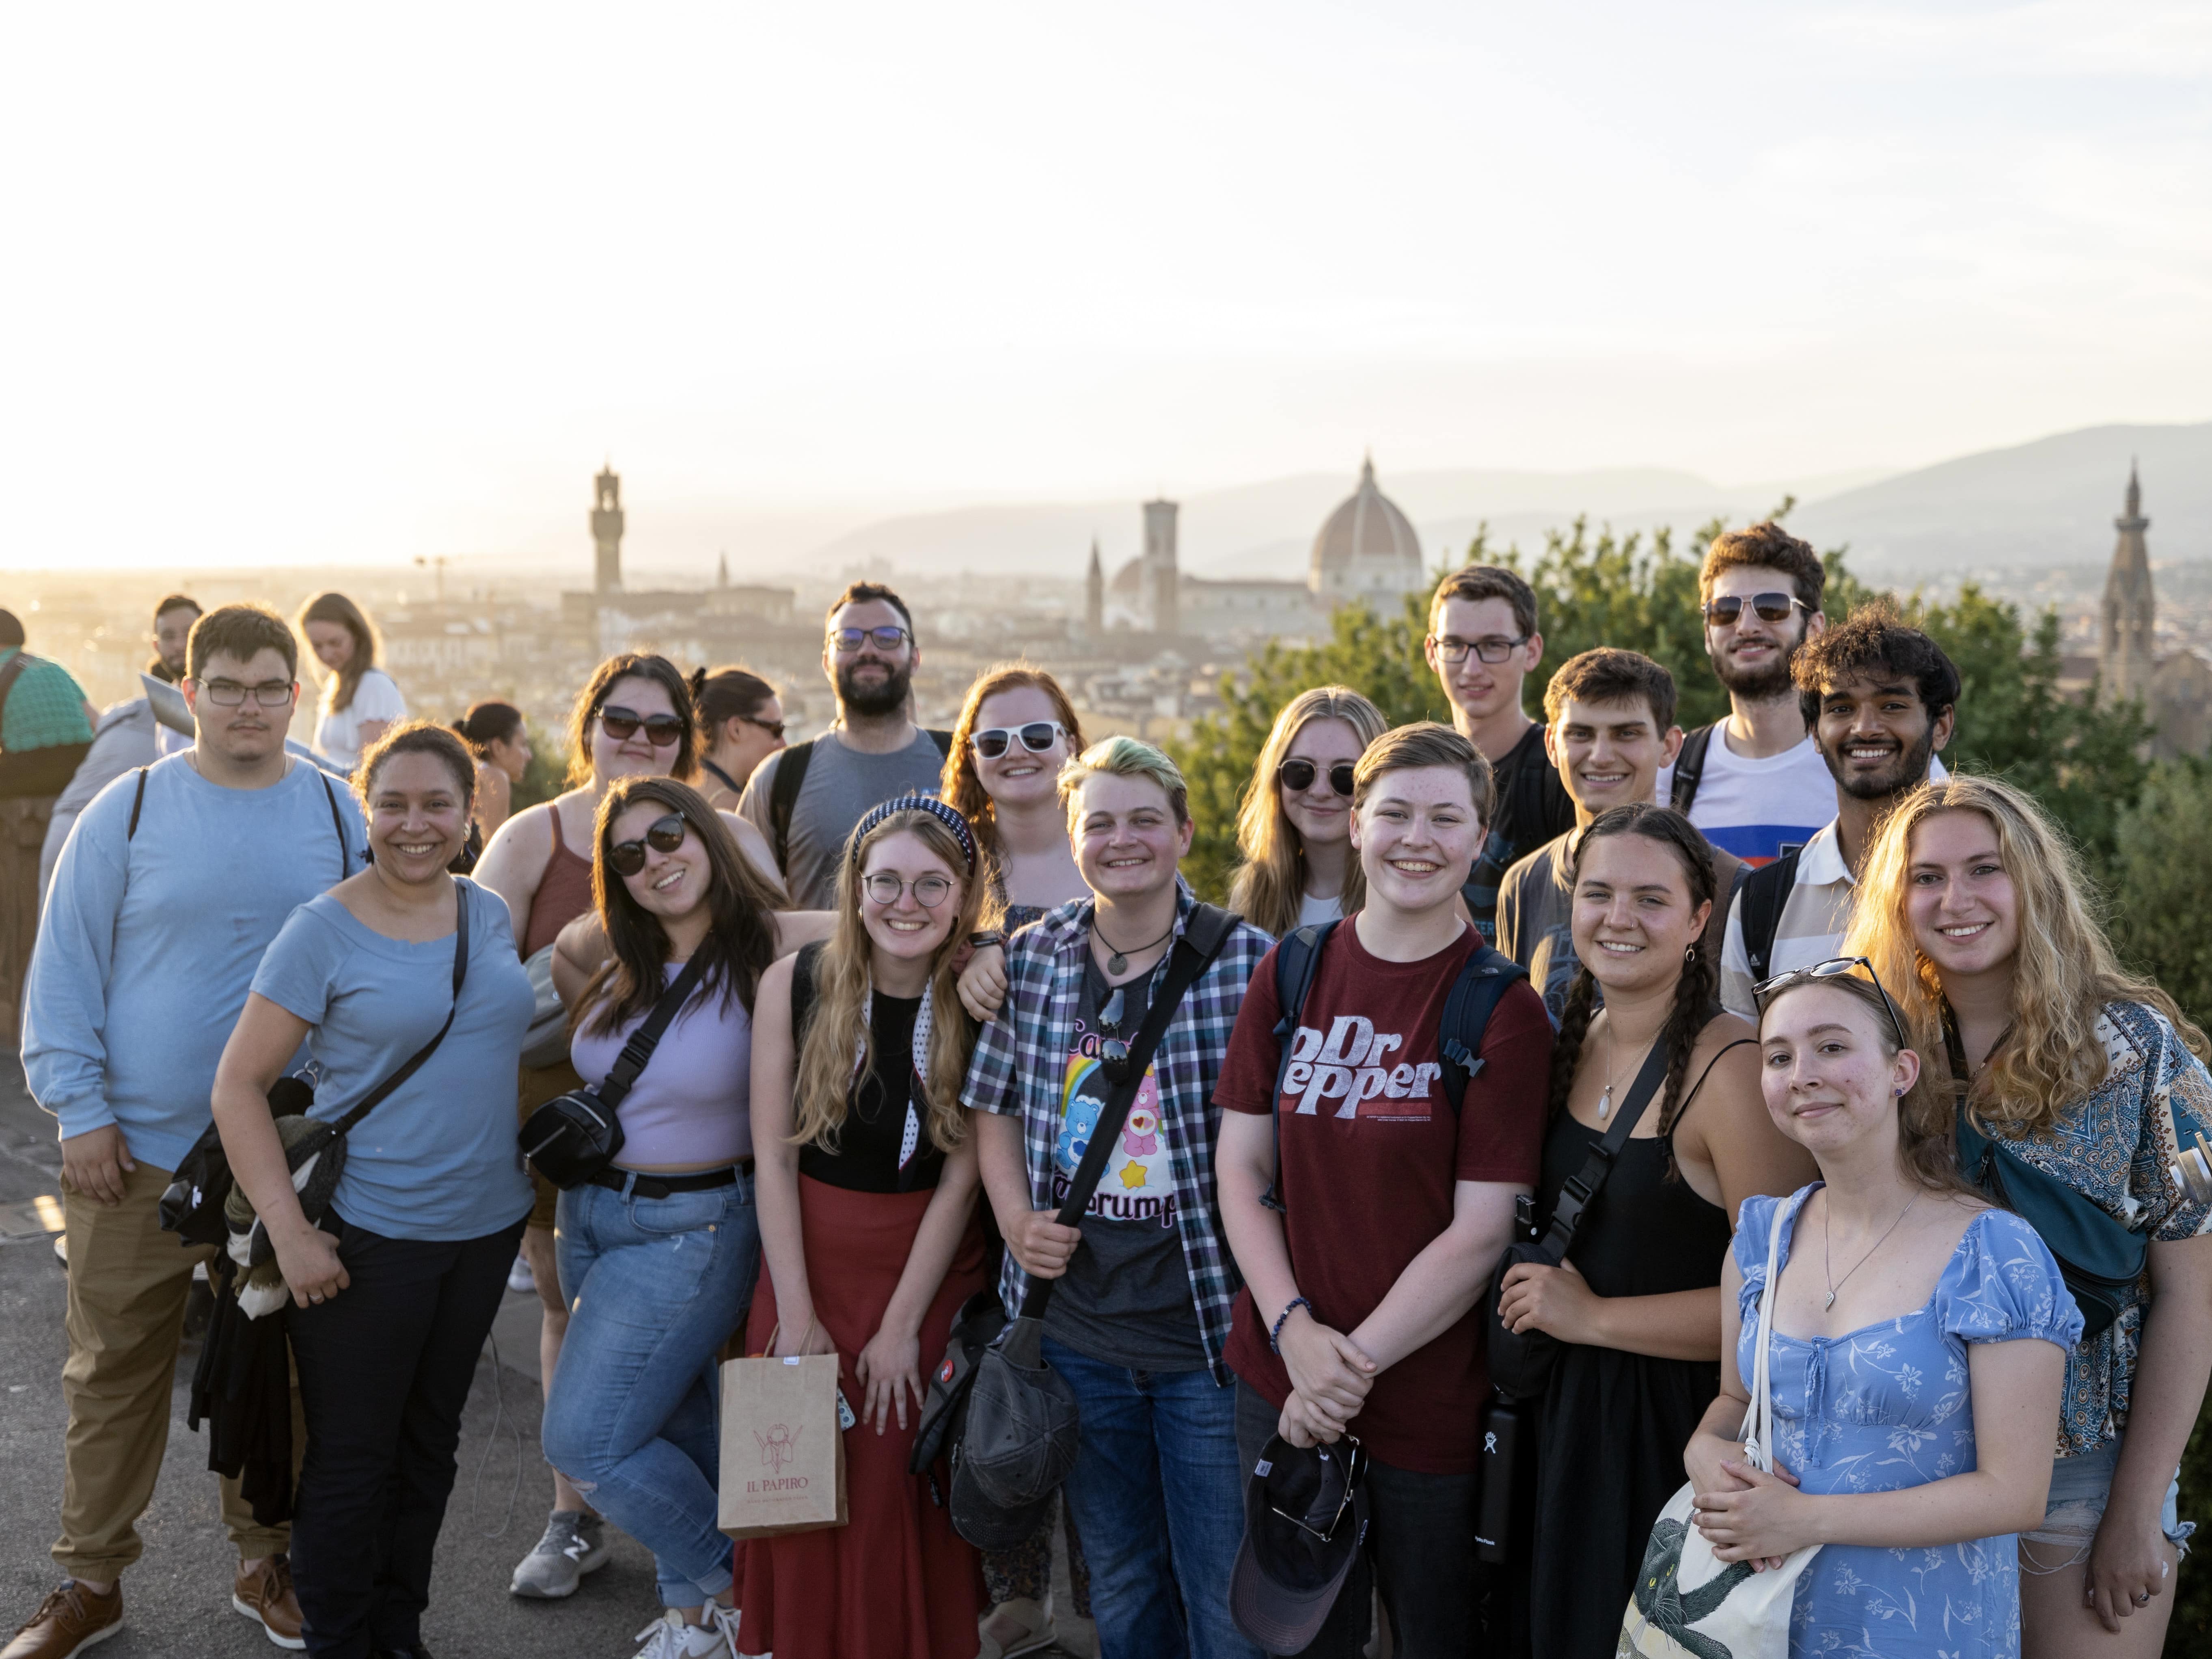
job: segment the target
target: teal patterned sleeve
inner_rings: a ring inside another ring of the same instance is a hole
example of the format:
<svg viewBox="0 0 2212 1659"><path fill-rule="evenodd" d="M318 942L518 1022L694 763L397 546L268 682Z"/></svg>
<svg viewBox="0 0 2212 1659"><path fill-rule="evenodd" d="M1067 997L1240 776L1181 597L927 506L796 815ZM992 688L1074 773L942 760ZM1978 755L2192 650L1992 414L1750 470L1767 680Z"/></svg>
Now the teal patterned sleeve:
<svg viewBox="0 0 2212 1659"><path fill-rule="evenodd" d="M2136 1197L2150 1213L2155 1238L2165 1243L2183 1240L2212 1231L2212 1203L2193 1200L2178 1180L2172 1164L2181 1150L2196 1146L2200 1139L2212 1157L2212 1075L2167 1021L2157 1022L2162 1040L2151 1062L2154 1073L2139 1130L2138 1151L2133 1167Z"/></svg>

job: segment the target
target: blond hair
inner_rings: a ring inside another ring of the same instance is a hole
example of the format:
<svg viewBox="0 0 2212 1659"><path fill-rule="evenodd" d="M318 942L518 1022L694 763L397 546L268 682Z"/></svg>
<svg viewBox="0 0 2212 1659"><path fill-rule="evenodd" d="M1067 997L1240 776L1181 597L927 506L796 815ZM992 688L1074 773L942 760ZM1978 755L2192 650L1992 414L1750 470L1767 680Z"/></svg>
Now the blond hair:
<svg viewBox="0 0 2212 1659"><path fill-rule="evenodd" d="M1159 748L1129 736L1117 734L1096 743L1062 765L1056 781L1058 797L1064 812L1070 811L1076 795L1088 778L1098 775L1146 778L1158 786L1167 795L1177 825L1189 823L1187 781L1173 761Z"/></svg>
<svg viewBox="0 0 2212 1659"><path fill-rule="evenodd" d="M872 942L861 915L862 874L869 850L881 840L902 832L914 834L955 879L957 908L953 926L931 960L928 986L932 1021L922 1115L933 1146L949 1153L964 1139L966 1114L959 1099L973 1043L968 1016L959 1000L952 963L975 923L984 885L968 872L966 853L946 824L927 810L895 811L862 834L858 829L840 862L833 932L815 961L815 1000L803 1035L793 1086L794 1145L814 1145L833 1154L851 1107L855 1081L867 1073L873 1060L871 1027L863 1014L871 988Z"/></svg>
<svg viewBox="0 0 2212 1659"><path fill-rule="evenodd" d="M2091 907L2088 883L2073 845L2028 794L1994 777L1957 774L1917 787L1887 816L1869 851L1842 955L1865 957L1902 1012L1925 1066L1949 1076L1941 976L1916 942L1908 913L1914 833L1942 812L1973 811L1990 825L2018 905L2010 1027L1966 1097L1977 1119L2002 1133L2015 1134L2048 1127L2066 1106L2096 1087L2106 1075L2109 1059L2095 1029L2106 1003L2142 1002L2166 1018L2194 1054L2207 1055L2206 1036L2155 984L2123 970Z"/></svg>
<svg viewBox="0 0 2212 1659"><path fill-rule="evenodd" d="M1388 720L1370 700L1348 686L1332 684L1308 690L1285 705L1277 715L1243 792L1237 818L1237 844L1241 860L1231 879L1230 907L1262 931L1280 938L1297 927L1304 890L1302 836L1284 810L1276 774L1285 755L1307 724L1333 719L1351 726L1364 750L1388 730ZM1349 858L1340 905L1347 916L1362 907L1364 897L1364 872L1356 856Z"/></svg>

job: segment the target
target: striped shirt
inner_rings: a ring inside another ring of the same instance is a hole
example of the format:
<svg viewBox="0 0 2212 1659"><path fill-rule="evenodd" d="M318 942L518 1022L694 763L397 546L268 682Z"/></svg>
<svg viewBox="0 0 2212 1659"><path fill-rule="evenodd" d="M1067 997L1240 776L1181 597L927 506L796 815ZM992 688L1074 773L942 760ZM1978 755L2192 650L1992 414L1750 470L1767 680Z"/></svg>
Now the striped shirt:
<svg viewBox="0 0 2212 1659"><path fill-rule="evenodd" d="M1850 922L1855 894L1855 881L1841 852L1836 822L1832 819L1808 839L1800 854L1794 882L1780 912L1765 973L1767 978L1835 957ZM1754 981L1744 933L1743 890L1740 887L1729 913L1721 966L1721 996L1724 1007L1757 1023L1758 1014L1753 994Z"/></svg>
<svg viewBox="0 0 2212 1659"><path fill-rule="evenodd" d="M31 655L9 690L0 718L0 749L10 754L92 741L93 731L83 693L64 667L49 659ZM15 659L20 647L0 648L0 667Z"/></svg>
<svg viewBox="0 0 2212 1659"><path fill-rule="evenodd" d="M1213 1090L1249 981L1272 943L1266 933L1238 921L1208 969L1186 993L1158 1048L1153 1062L1183 1255L1210 1371L1218 1385L1227 1386L1231 1376L1222 1358L1240 1279L1221 1231L1212 1159L1220 1121ZM1083 990L1094 902L1088 897L1060 906L1006 941L1007 997L998 1017L982 1027L962 1097L969 1109L1021 1115L1031 1204L1037 1210L1054 1210L1054 1144L1060 1131L1066 1066ZM1004 1265L1000 1293L1010 1311L1019 1310L1027 1279L1009 1251ZM1196 900L1179 877L1176 938L1183 934Z"/></svg>

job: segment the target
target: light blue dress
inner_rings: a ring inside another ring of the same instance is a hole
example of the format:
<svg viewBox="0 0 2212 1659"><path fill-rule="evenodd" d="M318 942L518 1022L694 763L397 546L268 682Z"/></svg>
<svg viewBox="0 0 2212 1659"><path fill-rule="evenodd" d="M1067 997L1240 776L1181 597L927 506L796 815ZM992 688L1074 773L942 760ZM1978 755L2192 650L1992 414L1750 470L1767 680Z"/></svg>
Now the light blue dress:
<svg viewBox="0 0 2212 1659"><path fill-rule="evenodd" d="M1803 1492L1823 1494L1887 1492L1927 1484L1977 1468L1966 1347L1973 1343L2042 1340L2071 1350L2082 1322L2051 1254L2026 1221L1995 1208L1975 1216L1921 1309L1836 1338L1799 1339L1775 1331L1770 1357L1777 1459L1798 1476ZM2021 1651L2016 1538L2008 1534L1937 1547L1824 1547L1797 1582L1792 1620L1791 1655L1850 1659L2010 1659ZM1786 1263L1808 1187L1785 1200L1760 1195L1744 1200L1732 1249L1742 1278L1740 1373L1751 1376L1774 1205L1789 1205L1778 1259Z"/></svg>

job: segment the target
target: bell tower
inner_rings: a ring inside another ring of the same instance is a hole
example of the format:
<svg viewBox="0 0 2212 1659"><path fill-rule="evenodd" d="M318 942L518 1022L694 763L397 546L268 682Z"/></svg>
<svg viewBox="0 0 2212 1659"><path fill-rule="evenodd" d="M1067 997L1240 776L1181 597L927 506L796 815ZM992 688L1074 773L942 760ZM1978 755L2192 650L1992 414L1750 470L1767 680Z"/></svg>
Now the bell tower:
<svg viewBox="0 0 2212 1659"><path fill-rule="evenodd" d="M1151 630L1155 634L1171 635L1180 634L1177 533L1178 503L1162 498L1144 503L1143 592L1148 610Z"/></svg>
<svg viewBox="0 0 2212 1659"><path fill-rule="evenodd" d="M1103 636L1104 630L1103 617L1104 579L1097 540L1094 536L1090 558L1085 586L1085 634L1094 641Z"/></svg>
<svg viewBox="0 0 2212 1659"><path fill-rule="evenodd" d="M594 504L590 515L590 526L596 549L594 590L601 594L619 592L622 588L620 547L626 519L621 505L620 479L609 465L596 476L594 483Z"/></svg>
<svg viewBox="0 0 2212 1659"><path fill-rule="evenodd" d="M2123 515L2115 520L2118 536L2102 600L2099 659L2100 690L2116 701L2131 698L2150 701L2154 665L2154 593L2145 535L2149 521L2141 512L2141 491L2135 466L2131 465Z"/></svg>

